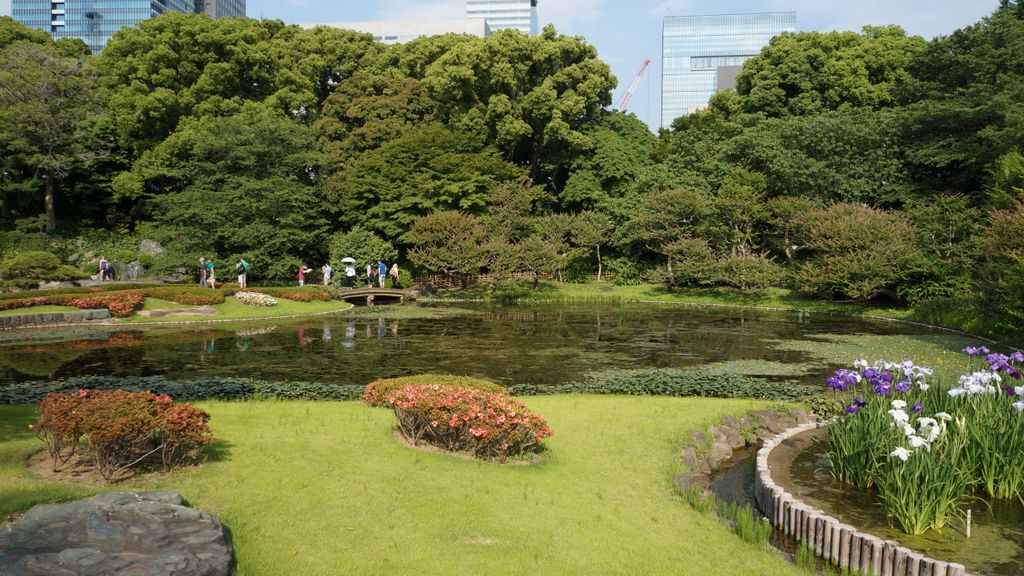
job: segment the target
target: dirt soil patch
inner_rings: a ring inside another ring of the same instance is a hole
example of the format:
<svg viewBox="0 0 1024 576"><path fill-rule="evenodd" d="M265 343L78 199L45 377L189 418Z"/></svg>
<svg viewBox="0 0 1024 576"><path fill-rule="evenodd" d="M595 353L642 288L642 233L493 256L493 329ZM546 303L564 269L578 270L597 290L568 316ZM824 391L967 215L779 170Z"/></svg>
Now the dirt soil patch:
<svg viewBox="0 0 1024 576"><path fill-rule="evenodd" d="M219 313L216 309L208 306L200 306L198 307L174 308L151 310L144 310L136 312L137 315L143 317L150 317L154 318L159 317L178 316L215 315Z"/></svg>
<svg viewBox="0 0 1024 576"><path fill-rule="evenodd" d="M49 481L82 487L95 488L106 487L129 480L147 481L165 477L171 473L161 470L126 470L110 484L99 474L94 465L85 458L76 456L59 470L54 471L51 457L45 449L40 449L29 456L26 460L26 465L30 472L37 477ZM193 466L175 468L179 470L192 468Z"/></svg>

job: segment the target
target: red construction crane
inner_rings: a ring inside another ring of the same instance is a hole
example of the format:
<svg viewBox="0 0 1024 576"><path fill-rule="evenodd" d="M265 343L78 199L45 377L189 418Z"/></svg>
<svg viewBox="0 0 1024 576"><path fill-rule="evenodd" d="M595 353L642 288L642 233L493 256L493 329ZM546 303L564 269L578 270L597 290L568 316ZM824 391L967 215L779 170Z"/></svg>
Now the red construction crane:
<svg viewBox="0 0 1024 576"><path fill-rule="evenodd" d="M649 66L652 61L651 59L646 59L643 64L640 70L626 91L621 97L616 107L620 111L626 111L632 97L639 85Z"/></svg>

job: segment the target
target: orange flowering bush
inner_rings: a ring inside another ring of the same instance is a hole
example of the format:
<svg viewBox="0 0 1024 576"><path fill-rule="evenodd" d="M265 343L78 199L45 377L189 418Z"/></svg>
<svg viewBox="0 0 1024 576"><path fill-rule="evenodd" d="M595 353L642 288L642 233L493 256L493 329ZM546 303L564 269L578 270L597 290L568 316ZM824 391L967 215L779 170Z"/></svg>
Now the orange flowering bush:
<svg viewBox="0 0 1024 576"><path fill-rule="evenodd" d="M366 386L362 399L367 405L377 407L389 407L388 396L393 392L410 385L433 385L453 387L473 388L494 393L507 393L505 387L490 381L473 377L442 374L423 374L417 375L375 380Z"/></svg>
<svg viewBox="0 0 1024 576"><path fill-rule="evenodd" d="M159 396L146 392L80 390L77 394L49 394L39 402L39 421L30 427L47 447L56 471L67 464L78 453L81 459L92 463L104 479L112 482L130 469L160 464L166 469L199 459L201 447L210 443L209 414L188 404L175 404L168 395Z"/></svg>
<svg viewBox="0 0 1024 576"><path fill-rule="evenodd" d="M143 296L140 290L128 290L119 292L101 293L93 295L77 297L73 296L56 297L50 299L53 304L64 304L84 309L107 308L114 317L128 317L134 309L143 304Z"/></svg>
<svg viewBox="0 0 1024 576"><path fill-rule="evenodd" d="M542 439L552 436L553 432L542 417L531 413L523 403L503 393L493 393L477 389L434 385L410 385L388 394L387 401L397 417L401 435L414 444L424 442L452 452L471 452L479 458L504 460L511 456L540 451Z"/></svg>

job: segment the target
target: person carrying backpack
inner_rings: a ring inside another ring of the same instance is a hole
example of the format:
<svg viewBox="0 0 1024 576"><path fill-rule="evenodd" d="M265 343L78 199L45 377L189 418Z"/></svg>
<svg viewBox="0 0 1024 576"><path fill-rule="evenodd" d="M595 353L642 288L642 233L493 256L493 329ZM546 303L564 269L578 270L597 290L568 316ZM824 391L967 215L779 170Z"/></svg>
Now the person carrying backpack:
<svg viewBox="0 0 1024 576"><path fill-rule="evenodd" d="M207 276L207 280L209 287L215 289L216 278L215 277L215 268L214 263L212 259L207 259L206 262Z"/></svg>
<svg viewBox="0 0 1024 576"><path fill-rule="evenodd" d="M304 286L305 274L312 271L312 269L308 268L303 264L300 264L298 271L297 277L299 286Z"/></svg>
<svg viewBox="0 0 1024 576"><path fill-rule="evenodd" d="M244 291L247 287L247 274L250 264L241 257L235 268L235 273L237 276L240 287Z"/></svg>

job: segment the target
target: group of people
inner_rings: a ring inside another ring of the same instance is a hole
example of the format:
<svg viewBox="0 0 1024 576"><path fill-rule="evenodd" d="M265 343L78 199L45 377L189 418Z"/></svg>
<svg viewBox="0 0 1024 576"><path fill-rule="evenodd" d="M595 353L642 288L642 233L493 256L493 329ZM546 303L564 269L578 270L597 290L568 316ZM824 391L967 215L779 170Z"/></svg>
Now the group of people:
<svg viewBox="0 0 1024 576"><path fill-rule="evenodd" d="M200 274L199 283L200 287L216 288L216 274L214 260L201 257L199 261ZM250 265L243 257L236 263L234 271L241 289L247 289L247 275Z"/></svg>
<svg viewBox="0 0 1024 576"><path fill-rule="evenodd" d="M398 288L399 270L397 262L393 263L390 267L381 259L377 264L367 263L367 287L372 288L377 282L382 289L390 276L393 288ZM215 266L213 260L200 257L199 262L199 287L205 287L216 288L216 279ZM250 265L246 260L241 259L236 263L234 271L241 289L247 288L247 275ZM344 281L343 286L350 289L354 287L356 276L355 262L351 259L346 259ZM329 262L325 262L321 268L323 286L329 286L333 280L335 270ZM300 287L305 285L306 274L314 271L303 263L299 266L296 278ZM106 268L106 261L104 257L101 261L101 280Z"/></svg>
<svg viewBox="0 0 1024 576"><path fill-rule="evenodd" d="M385 287L386 280L390 276L393 288L398 288L399 268L397 262L393 263L390 268L381 259L377 264L367 263L367 287L372 288L376 280L381 288ZM357 274L353 260L347 259L344 271L343 288L353 289ZM334 276L334 269L328 261L321 268L323 285L330 285ZM296 277L300 286L305 285L305 275L313 271L301 263Z"/></svg>

